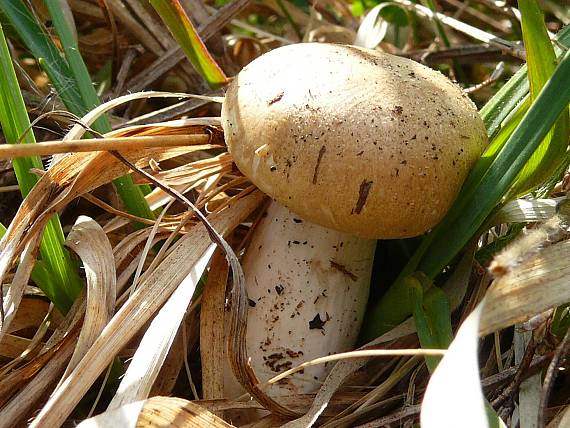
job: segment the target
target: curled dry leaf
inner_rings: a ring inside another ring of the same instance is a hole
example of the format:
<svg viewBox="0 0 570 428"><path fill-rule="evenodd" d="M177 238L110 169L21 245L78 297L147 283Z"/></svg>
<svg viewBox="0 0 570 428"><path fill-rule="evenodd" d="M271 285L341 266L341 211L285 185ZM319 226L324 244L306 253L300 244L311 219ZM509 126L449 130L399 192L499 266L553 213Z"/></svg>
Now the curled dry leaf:
<svg viewBox="0 0 570 428"><path fill-rule="evenodd" d="M81 118L80 122L75 124L65 136L63 140L65 141L81 139L87 131L87 127L90 127L96 120L109 111L123 104L140 99L157 98L193 98L211 101L217 101L216 97L211 97L196 95L155 91L150 91L146 92L138 92L118 97L100 105ZM63 159L71 155L66 154L56 156L52 159L51 166L53 166ZM122 134L124 130L110 133L109 136L119 136L116 134Z"/></svg>
<svg viewBox="0 0 570 428"><path fill-rule="evenodd" d="M141 286L125 304L102 333L78 365L58 388L34 424L60 424L117 351L127 343L130 339L164 302L192 267L192 257L200 257L208 247L211 236L218 235L217 242L224 242L215 229L225 235L246 218L259 204L264 197L251 186L237 196L231 198L224 196L211 215L213 226L207 231L193 219L182 232L187 234L170 248L162 262L152 273L144 275ZM52 165L23 203L0 245L0 278L5 277L21 249L33 242L30 247L35 249L45 223L52 213L59 211L74 199L128 172L130 168L108 153L71 154ZM214 147L219 144L203 145L175 149L157 148L140 151L121 151L122 156L130 162L143 167L163 160ZM219 140L219 136L205 125L195 126L186 120L174 126L137 127L124 131L110 133L115 136L142 135L169 135L181 133L200 133ZM180 182L186 191L190 176L197 183L204 183L210 193L201 203L206 203L222 191L211 187L214 183L208 184L208 176L226 174L231 170L231 158L225 155L225 161L209 160L213 170L204 175L202 164L192 171L180 170L184 176ZM234 274L234 284L240 284L237 261L235 257L231 267ZM66 138L80 138L84 130L76 126ZM101 113L101 109L84 120L88 125ZM247 355L240 354L237 365L247 365ZM243 315L236 318L237 331ZM175 273L167 272L167 264ZM237 188L243 188L243 179ZM168 284L164 285L164 278L168 278Z"/></svg>
<svg viewBox="0 0 570 428"><path fill-rule="evenodd" d="M537 199L533 200L519 199L505 203L492 219L493 224L498 225L503 223L534 222L544 221L549 219L556 214L558 204L566 198L555 198L551 199Z"/></svg>
<svg viewBox="0 0 570 428"><path fill-rule="evenodd" d="M98 337L112 316L114 310L116 294L116 275L112 247L106 235L100 225L88 217L80 216L73 227L66 240L66 245L71 249L81 258L85 271L87 286L87 292L85 316L78 342L63 378L69 374Z"/></svg>
<svg viewBox="0 0 570 428"><path fill-rule="evenodd" d="M74 199L128 172L128 168L109 153L85 153L72 154L53 165L32 190L23 202L4 236L0 242L0 282L4 278L19 252L27 242L40 233L51 214L60 210ZM151 159L159 161L194 151L195 147L183 147L174 149L156 148L145 150L135 150L122 152L123 156L140 166L147 166Z"/></svg>
<svg viewBox="0 0 570 428"><path fill-rule="evenodd" d="M482 304L484 308L479 329L479 333L483 335L528 319L552 307L560 305L570 301L570 267L568 263L568 255L570 251L570 241L563 241L554 245L545 248L529 259L514 267L506 274L496 280L488 291Z"/></svg>
<svg viewBox="0 0 570 428"><path fill-rule="evenodd" d="M371 49L372 49L379 45L385 37L388 30L389 23L380 15L381 10L387 5L380 4L371 9L363 20L359 27L353 45Z"/></svg>
<svg viewBox="0 0 570 428"><path fill-rule="evenodd" d="M16 316L8 330L9 334L23 329L38 327L50 310L50 303L43 300L42 296L29 295L26 293L20 305ZM61 322L61 317L59 316L56 322Z"/></svg>
<svg viewBox="0 0 570 428"><path fill-rule="evenodd" d="M569 426L570 426L570 406L566 406L563 411L552 420L547 427L548 428L563 428Z"/></svg>

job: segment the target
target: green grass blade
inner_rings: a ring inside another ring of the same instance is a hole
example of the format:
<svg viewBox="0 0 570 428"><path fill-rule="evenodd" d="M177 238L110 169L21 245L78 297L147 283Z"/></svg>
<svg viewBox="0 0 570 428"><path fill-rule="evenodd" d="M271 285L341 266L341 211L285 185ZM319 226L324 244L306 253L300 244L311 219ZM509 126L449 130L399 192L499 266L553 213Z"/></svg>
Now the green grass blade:
<svg viewBox="0 0 570 428"><path fill-rule="evenodd" d="M519 6L522 17L522 24L523 38L527 56L528 77L530 86L530 99L534 101L556 68L556 56L544 23L544 18L539 6L535 0L519 0ZM560 116L555 125L531 157L517 178L513 193L521 195L526 193L546 181L558 167L561 161L564 161L568 142L569 116L565 114Z"/></svg>
<svg viewBox="0 0 570 428"><path fill-rule="evenodd" d="M64 48L67 63L49 36L35 20L34 16L23 2L16 0L7 0L0 2L0 11L4 14L23 42L37 59L48 75L58 94L68 110L78 116L82 116L95 106L100 104L89 75L67 23L63 17L61 11L57 9L57 2L50 0L46 2ZM115 186L128 212L143 218L153 219L154 215L145 201L143 191L135 184L130 176L124 176L114 181ZM112 130L106 118L100 118L92 128L102 133ZM135 224L138 228L143 225Z"/></svg>
<svg viewBox="0 0 570 428"><path fill-rule="evenodd" d="M483 107L479 113L485 124L489 138L493 138L500 129L503 122L528 94L529 90L527 75L527 68L525 64L521 69L516 72L511 78Z"/></svg>
<svg viewBox="0 0 570 428"><path fill-rule="evenodd" d="M65 57L69 65L70 72L78 88L85 110L88 111L100 105L100 101L98 97L87 68L79 51L78 45L72 33L67 20L58 4L58 0L47 0L45 2L64 50ZM121 199L125 205L129 213L145 218L151 219L155 218L144 198L144 188L137 187L130 176L125 176L114 180L114 184ZM101 133L105 133L111 131L111 126L106 116L102 116L93 125L93 129ZM144 225L135 223L135 227L143 227Z"/></svg>
<svg viewBox="0 0 570 428"><path fill-rule="evenodd" d="M527 65L531 97L534 101L556 68L556 56L544 23L544 17L538 5L535 0L519 0L519 8L521 12L523 37L523 40L527 57Z"/></svg>
<svg viewBox="0 0 570 428"><path fill-rule="evenodd" d="M59 6L59 0L46 0L45 2L60 40L66 58L71 72L77 85L79 91L84 105L87 110L91 110L101 104L98 97L86 66L80 53L79 48L62 10ZM111 130L111 126L106 116L103 116L93 124L93 128L101 132L107 132Z"/></svg>
<svg viewBox="0 0 570 428"><path fill-rule="evenodd" d="M570 96L570 50L565 55L556 70L526 114L503 148L490 165L475 191L461 192L456 203L450 211L440 226L435 229L435 238L419 265L420 270L433 278L446 266L476 232L500 201L502 196L509 190L518 174L562 113L566 115Z"/></svg>
<svg viewBox="0 0 570 428"><path fill-rule="evenodd" d="M44 30L37 22L25 3L19 0L2 0L0 3L0 9L18 34L20 38L35 57L42 62L42 66L48 75L58 94L70 112L82 117L88 111L84 105L78 88L75 81L71 76L71 72L68 65L61 56L60 53Z"/></svg>
<svg viewBox="0 0 570 428"><path fill-rule="evenodd" d="M224 73L210 54L180 3L179 0L150 0L151 4L161 17L184 51L186 55L194 67L212 88L216 88L225 83L227 79Z"/></svg>
<svg viewBox="0 0 570 428"><path fill-rule="evenodd" d="M503 148L508 140L527 112L531 104L530 98L527 97L524 101L520 103L519 107L513 111L511 116L506 120L496 134L483 154L470 173L462 187L463 192L470 192L475 191L485 173Z"/></svg>
<svg viewBox="0 0 570 428"><path fill-rule="evenodd" d="M80 292L82 283L66 249L63 247L64 237L58 218L54 216L47 224L40 247L40 254L56 281L50 281L49 285L45 284L37 284L46 286L45 294L53 296L55 305L64 313L70 308L74 299ZM36 143L33 132L27 132L20 142L21 137L30 127L30 123L14 70L4 34L0 25L0 120L3 132L7 142L13 144L17 143L28 144ZM39 157L13 159L13 165L22 194L25 198L39 178L30 172L31 168L44 168Z"/></svg>
<svg viewBox="0 0 570 428"><path fill-rule="evenodd" d="M487 128L489 137L493 138L500 129L505 120L517 107L520 103L527 95L529 91L529 86L527 77L528 65L524 65L485 105L481 110L480 114ZM557 34L556 38L562 45L570 45L570 26L566 26Z"/></svg>
<svg viewBox="0 0 570 428"><path fill-rule="evenodd" d="M412 302L413 308L413 314L418 337L422 348L433 349L447 349L453 339L451 320L451 314L449 302L445 293L438 288L433 286L430 280L421 276L417 277L415 275L406 278L404 281L407 285L409 292L408 299ZM441 358L433 356L425 357L427 368L431 374L434 371Z"/></svg>

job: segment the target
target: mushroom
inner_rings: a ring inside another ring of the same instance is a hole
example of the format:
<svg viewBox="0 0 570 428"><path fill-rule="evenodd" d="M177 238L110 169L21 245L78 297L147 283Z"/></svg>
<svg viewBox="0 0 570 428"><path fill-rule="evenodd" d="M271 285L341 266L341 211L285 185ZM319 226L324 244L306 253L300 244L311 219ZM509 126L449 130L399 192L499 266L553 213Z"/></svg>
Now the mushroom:
<svg viewBox="0 0 570 428"><path fill-rule="evenodd" d="M239 73L229 86L222 109L222 123L228 148L240 170L259 188L274 199L254 234L243 261L250 306L248 315L247 344L252 366L262 381L305 360L351 349L355 344L366 305L376 239L404 238L421 235L439 222L453 202L470 168L479 157L487 143L486 131L474 105L460 88L440 73L408 59L352 46L315 43L305 43L278 48L256 59ZM327 374L327 367L319 366L278 385L274 395L314 391Z"/></svg>

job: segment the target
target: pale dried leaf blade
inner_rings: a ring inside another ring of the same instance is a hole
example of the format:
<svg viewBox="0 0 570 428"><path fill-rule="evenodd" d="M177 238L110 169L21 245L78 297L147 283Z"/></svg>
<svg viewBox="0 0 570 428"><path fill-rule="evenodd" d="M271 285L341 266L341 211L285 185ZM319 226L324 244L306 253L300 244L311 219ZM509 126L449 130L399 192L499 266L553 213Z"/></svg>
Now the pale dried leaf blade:
<svg viewBox="0 0 570 428"><path fill-rule="evenodd" d="M139 418L138 427L149 426L162 426L198 428L203 428L207 427L216 428L230 428L234 425L229 424L206 409L198 405L179 398L159 397L148 399Z"/></svg>
<svg viewBox="0 0 570 428"><path fill-rule="evenodd" d="M136 401L138 402L129 403L117 408L110 410L91 418L85 420L80 423L77 428L128 428L133 428L137 427L137 422L146 401Z"/></svg>
<svg viewBox="0 0 570 428"><path fill-rule="evenodd" d="M79 153L70 155L54 165L41 178L24 200L4 236L0 241L0 282L2 282L25 243L42 232L43 228L51 215L55 212L62 209L73 199L115 179L128 172L128 168L109 153ZM133 150L123 152L123 156L141 166L147 166L152 159L157 162L197 150L193 147L165 148L157 148L145 150ZM190 127L188 131L194 129Z"/></svg>
<svg viewBox="0 0 570 428"><path fill-rule="evenodd" d="M528 319L552 307L560 305L570 301L570 266L567 261L570 253L570 241L563 241L543 249L537 254L518 265L495 281L487 293L484 300L485 306L481 317L480 334L487 334Z"/></svg>
<svg viewBox="0 0 570 428"><path fill-rule="evenodd" d="M211 244L210 235L203 224L197 224L173 246L164 259L150 275L144 279L137 290L111 320L101 334L70 375L52 395L31 425L35 427L44 426L58 426L64 421L84 394L113 359L117 351L127 344L130 340L164 303L187 275L196 261ZM252 211L260 204L264 196L258 191L240 199L222 212L209 216L209 220L216 230L225 235L247 218Z"/></svg>
<svg viewBox="0 0 570 428"><path fill-rule="evenodd" d="M23 296L24 291L27 284L36 260L36 256L39 249L41 234L36 234L29 242L26 246L23 252L22 257L5 297L2 301L4 308L3 313L5 318L0 321L0 342L8 331L11 323L14 319L19 305ZM2 280L0 277L0 284Z"/></svg>
<svg viewBox="0 0 570 428"><path fill-rule="evenodd" d="M189 305L197 285L211 258L215 248L215 244L211 244L195 263L188 274L161 309L146 331L124 376L114 397L109 405L108 410L116 409L126 404L148 398L149 393L165 360Z"/></svg>
<svg viewBox="0 0 570 428"><path fill-rule="evenodd" d="M542 376L540 373L529 377L521 382L518 397L518 405L515 412L518 413L519 426L533 428L537 427L537 423L539 415L540 402L542 394ZM517 366L521 364L526 353L529 343L532 339L533 331L524 331L517 324L514 334L514 343L515 363Z"/></svg>
<svg viewBox="0 0 570 428"><path fill-rule="evenodd" d="M65 190L56 198L48 209L53 210L59 209L75 198L115 179L129 172L128 167L118 160L112 154L96 152L87 154L81 153L73 154L63 159L51 168L43 178L48 182L53 181L52 185L65 186ZM195 151L196 147L189 146L185 147L137 149L121 151L121 155L139 167L147 167L152 160L157 162Z"/></svg>
<svg viewBox="0 0 570 428"><path fill-rule="evenodd" d="M229 267L222 252L218 251L214 255L208 276L208 280L203 293L200 314L200 349L201 355L203 395L205 399L224 398L224 382L223 373L220 368L224 367L225 361L224 311L226 285L229 272Z"/></svg>
<svg viewBox="0 0 570 428"><path fill-rule="evenodd" d="M46 303L39 300L39 299L24 298L20 303L15 318L8 329L8 334L5 335L0 343L0 356L12 358L10 362L2 366L0 373L0 378L22 364L24 360L32 357L37 354L42 346L42 341L48 332L49 327L52 325L54 305L50 304L46 311L41 303ZM35 330L34 336L30 339L10 334L19 330L27 329L31 328Z"/></svg>
<svg viewBox="0 0 570 428"><path fill-rule="evenodd" d="M126 95L113 99L97 107L81 118L81 124L77 124L68 132L64 138L64 140L71 140L80 139L87 131L83 125L91 126L97 119L107 112L121 105L134 100L160 97L167 98L194 98L217 102L222 101L217 97L211 97L181 93L177 93L154 91L150 91L146 92L139 92Z"/></svg>
<svg viewBox="0 0 570 428"><path fill-rule="evenodd" d="M463 323L444 357L431 377L423 400L421 414L421 425L425 428L445 428L459 426L466 428L484 428L489 426L485 410L484 399L480 383L478 358L479 322L483 308L481 303Z"/></svg>
<svg viewBox="0 0 570 428"><path fill-rule="evenodd" d="M66 240L66 246L73 250L82 260L87 282L87 297L85 315L78 342L65 373L64 378L70 373L98 337L111 318L114 311L116 292L116 273L112 247L105 233L99 224L86 216L80 216L73 227Z"/></svg>
<svg viewBox="0 0 570 428"><path fill-rule="evenodd" d="M49 200L50 188L45 181L43 186L36 185L32 191L25 199L6 231L0 242L0 283L3 283L6 275L19 255L18 251L23 243L23 241L31 240L35 236L28 231L28 227L41 211L41 207ZM36 188L40 189L42 186L41 190L35 191ZM5 314L7 312L5 305Z"/></svg>
<svg viewBox="0 0 570 428"><path fill-rule="evenodd" d="M25 290L25 296L21 303L15 319L8 330L9 333L28 328L37 328L42 322L48 312L51 312L50 307L50 303L44 300L42 295L34 295L32 292L33 289L28 288L29 296ZM61 317L58 312L57 322L61 322Z"/></svg>
<svg viewBox="0 0 570 428"><path fill-rule="evenodd" d="M128 404L86 420L79 424L77 428L120 428L153 427L194 428L231 428L232 426L203 407L183 399L171 397L154 397L149 399Z"/></svg>
<svg viewBox="0 0 570 428"><path fill-rule="evenodd" d="M565 407L563 411L558 415L548 424L547 428L564 428L570 426L570 405Z"/></svg>
<svg viewBox="0 0 570 428"><path fill-rule="evenodd" d="M534 200L520 199L514 200L507 203L496 213L492 220L493 224L528 222L526 223L545 221L555 215L559 202L567 198L554 198L552 199L532 199Z"/></svg>
<svg viewBox="0 0 570 428"><path fill-rule="evenodd" d="M373 49L380 44L386 35L389 23L380 16L381 11L386 5L380 4L371 9L366 16L359 27L354 43L354 45L366 48Z"/></svg>

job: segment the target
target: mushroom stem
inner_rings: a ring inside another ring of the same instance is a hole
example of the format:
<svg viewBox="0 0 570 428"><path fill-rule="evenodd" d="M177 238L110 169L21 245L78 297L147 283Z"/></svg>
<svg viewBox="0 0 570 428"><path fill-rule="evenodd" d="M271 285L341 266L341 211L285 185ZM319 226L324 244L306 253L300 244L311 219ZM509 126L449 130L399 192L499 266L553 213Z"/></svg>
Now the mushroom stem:
<svg viewBox="0 0 570 428"><path fill-rule="evenodd" d="M311 359L352 349L357 339L367 302L376 241L359 237L319 226L302 219L274 200L268 207L265 216L256 227L242 263L250 305L248 313L247 336L247 346L252 366L260 381L266 381L278 373ZM329 372L330 366L320 365L306 368L304 373L283 380L269 390L270 396L314 392ZM226 394L232 398L244 392L236 381L226 379Z"/></svg>

